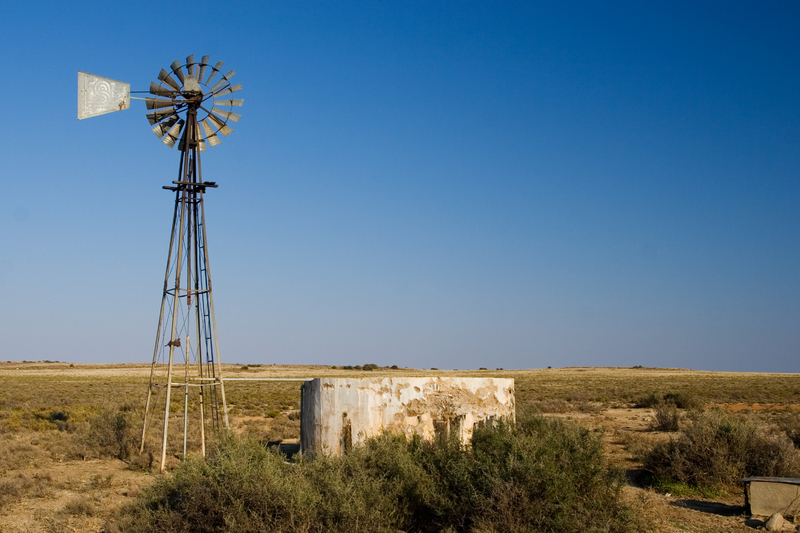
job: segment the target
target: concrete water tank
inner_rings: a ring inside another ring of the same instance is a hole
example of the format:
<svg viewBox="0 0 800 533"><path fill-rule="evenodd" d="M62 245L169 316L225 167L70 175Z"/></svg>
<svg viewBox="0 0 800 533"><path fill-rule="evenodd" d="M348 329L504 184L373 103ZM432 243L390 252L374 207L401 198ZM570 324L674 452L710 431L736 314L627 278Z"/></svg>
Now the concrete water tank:
<svg viewBox="0 0 800 533"><path fill-rule="evenodd" d="M502 418L513 422L515 417L514 380L505 378L429 377L377 377L373 378L318 378L305 382L302 387L301 416L301 450L310 454L340 455L349 448L385 430L401 433L409 437L417 434L426 439L455 435L465 444L469 442L475 425Z"/></svg>

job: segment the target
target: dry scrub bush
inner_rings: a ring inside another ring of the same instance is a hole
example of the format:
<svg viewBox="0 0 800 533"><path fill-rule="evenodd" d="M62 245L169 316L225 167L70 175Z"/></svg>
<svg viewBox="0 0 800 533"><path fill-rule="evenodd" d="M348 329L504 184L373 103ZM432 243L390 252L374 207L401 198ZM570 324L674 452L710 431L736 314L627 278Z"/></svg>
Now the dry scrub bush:
<svg viewBox="0 0 800 533"><path fill-rule="evenodd" d="M702 406L698 400L687 393L683 392L670 392L663 394L656 392L652 392L639 398L634 404L634 408L655 408L661 405L672 405L679 409L698 409Z"/></svg>
<svg viewBox="0 0 800 533"><path fill-rule="evenodd" d="M537 413L565 413L573 410L573 406L565 400L561 399L554 399L550 400L535 400L529 403L529 407Z"/></svg>
<svg viewBox="0 0 800 533"><path fill-rule="evenodd" d="M793 443L796 448L800 448L800 416L796 413L792 411L789 415L782 418L778 423L779 426L786 434Z"/></svg>
<svg viewBox="0 0 800 533"><path fill-rule="evenodd" d="M55 460L83 460L93 458L116 458L127 462L142 463L142 459L134 453L139 445L141 422L129 404L115 407L102 407L98 409L84 421L74 422L65 414L63 429L42 430L32 436L31 444L37 445L32 448L41 454L45 451Z"/></svg>
<svg viewBox="0 0 800 533"><path fill-rule="evenodd" d="M135 423L133 413L129 405L116 409L103 409L90 421L88 430L82 437L82 441L89 453L96 454L100 457L113 457L125 461L129 460L132 453L139 445L139 429Z"/></svg>
<svg viewBox="0 0 800 533"><path fill-rule="evenodd" d="M679 409L688 409L695 410L701 407L700 402L695 398L684 392L668 392L663 394L658 392L651 392L635 401L634 408L652 408L654 411L654 417L650 424L652 429L656 431L664 431L673 432L679 429L680 416Z"/></svg>
<svg viewBox="0 0 800 533"><path fill-rule="evenodd" d="M258 441L228 437L220 442L206 460L191 457L144 492L136 503L121 512L117 526L124 533L157 532L341 532L480 532L499 531L514 533L542 531L565 532L592 531L623 532L632 530L627 508L618 500L625 475L607 465L597 438L584 428L554 420L531 418L514 427L504 424L476 429L471 447L465 449L455 440L432 443L386 433L370 440L342 458L319 458L291 464L276 452L265 449Z"/></svg>
<svg viewBox="0 0 800 533"><path fill-rule="evenodd" d="M94 505L88 497L84 496L76 496L67 502L61 511L65 514L80 516L92 516L96 513Z"/></svg>
<svg viewBox="0 0 800 533"><path fill-rule="evenodd" d="M785 434L741 415L719 411L711 411L697 416L678 438L657 445L644 457L644 467L658 480L671 480L701 488L724 489L738 486L741 479L748 476L772 476L791 477L800 475L800 455Z"/></svg>
<svg viewBox="0 0 800 533"><path fill-rule="evenodd" d="M678 409L674 404L666 403L656 404L654 408L654 418L651 423L651 429L658 431L664 431L671 432L678 431L679 427L680 415Z"/></svg>
<svg viewBox="0 0 800 533"><path fill-rule="evenodd" d="M17 474L16 476L10 477L5 477L0 480L0 512L6 507L23 499L30 496L37 497L45 497L50 489L52 480L49 474L34 475L29 477L23 474Z"/></svg>
<svg viewBox="0 0 800 533"><path fill-rule="evenodd" d="M299 438L300 434L300 422L299 417L295 417L290 414L284 414L282 413L274 418L265 437L266 441L274 443L283 441L284 439Z"/></svg>
<svg viewBox="0 0 800 533"><path fill-rule="evenodd" d="M34 461L39 460L45 455L42 451L28 443L20 440L12 435L4 434L0 437L0 475L10 470L14 470L31 465Z"/></svg>

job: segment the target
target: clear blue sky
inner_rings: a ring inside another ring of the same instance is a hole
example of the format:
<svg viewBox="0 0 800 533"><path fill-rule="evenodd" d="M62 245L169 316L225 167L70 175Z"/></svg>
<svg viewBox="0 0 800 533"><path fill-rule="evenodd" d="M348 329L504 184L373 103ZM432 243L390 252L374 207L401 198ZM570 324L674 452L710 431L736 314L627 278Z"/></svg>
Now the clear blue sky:
<svg viewBox="0 0 800 533"><path fill-rule="evenodd" d="M5 4L0 22L4 114L0 161L0 360L56 360L78 362L149 362L157 323L173 198L161 188L177 174L178 152L162 146L151 132L140 101L127 111L81 121L76 120L77 70L130 82L141 91L175 59L208 54L235 70L245 103L234 133L203 156L204 178L221 184L205 198L221 360L245 363L377 364L445 368L645 365L720 370L799 372L800 330L800 2L195 2L160 4L33 2Z"/></svg>

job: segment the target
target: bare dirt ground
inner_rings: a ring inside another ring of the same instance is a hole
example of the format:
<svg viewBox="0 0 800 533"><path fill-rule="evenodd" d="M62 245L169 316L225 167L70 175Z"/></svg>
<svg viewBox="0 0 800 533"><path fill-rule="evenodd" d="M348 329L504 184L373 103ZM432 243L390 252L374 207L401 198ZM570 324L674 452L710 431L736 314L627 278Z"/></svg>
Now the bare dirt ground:
<svg viewBox="0 0 800 533"><path fill-rule="evenodd" d="M53 532L60 531L93 532L103 531L105 521L123 502L138 495L141 487L152 482L153 476L147 473L130 470L127 464L118 460L90 460L92 461L48 462L16 471L15 475L30 478L43 477L49 482L40 491L8 507L0 516L0 532Z"/></svg>
<svg viewBox="0 0 800 533"><path fill-rule="evenodd" d="M517 410L529 404L559 401L565 406L562 412L548 415L572 420L589 428L600 436L610 461L627 470L630 481L623 495L642 517L651 532L750 532L763 527L762 517L751 518L743 514L744 494L739 492L711 499L678 497L638 486L637 473L641 467L638 456L648 445L677 435L651 431L652 410L632 408L631 393L650 390L678 390L696 387L701 382L708 392L705 402L733 410L798 409L798 375L712 373L670 369L557 369L522 371L432 371L409 369L381 370L367 375L498 375L517 379ZM49 441L34 431L16 430L7 424L0 427L0 436L8 450L26 450L30 459L19 465L11 465L0 471L0 533L101 532L119 507L132 499L160 475L117 460L64 460L46 450ZM88 402L108 400L95 392L103 382L129 383L144 396L151 365L72 365L65 363L34 363L0 362L0 386L19 382L48 384L49 390L57 390L60 383L83 384L88 388ZM225 365L225 376L306 377L361 374L321 366ZM240 431L268 432L275 419L259 415L257 407L248 409L233 409L232 426ZM762 404L742 395L760 379L771 384L773 390L786 390L784 396L755 396ZM279 410L294 409L296 401L292 395L299 384L294 382L277 405ZM13 408L7 400L0 404L0 414L11 420L3 410ZM232 400L245 404L231 387ZM13 410L22 409L14 403Z"/></svg>

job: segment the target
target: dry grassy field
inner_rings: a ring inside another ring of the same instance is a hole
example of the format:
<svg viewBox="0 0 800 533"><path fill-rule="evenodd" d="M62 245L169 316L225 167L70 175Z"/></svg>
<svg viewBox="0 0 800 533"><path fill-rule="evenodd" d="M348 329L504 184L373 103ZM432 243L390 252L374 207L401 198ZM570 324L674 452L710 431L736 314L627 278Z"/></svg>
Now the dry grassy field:
<svg viewBox="0 0 800 533"><path fill-rule="evenodd" d="M90 365L46 362L0 362L0 532L104 531L107 520L158 476L150 454L138 455L138 439L150 365ZM442 375L513 377L516 381L517 412L531 411L573 420L590 428L602 438L609 459L629 471L631 481L624 494L651 531L747 531L760 524L741 515L742 493L735 490L711 494L670 494L638 486L637 477L643 451L656 442L670 439L676 434L653 430L653 410L635 406L648 396L680 393L692 399L698 409L718 408L738 411L763 421L778 424L796 419L800 410L800 374L728 373L646 368L567 368L528 370L434 370L381 368L371 371L316 366L248 365L223 365L224 377L282 377ZM268 442L298 438L299 382L232 381L225 384L232 424L236 432L251 434ZM171 435L171 449L177 451L179 435ZM150 441L147 449L152 453L155 443ZM170 455L171 465L180 459Z"/></svg>

